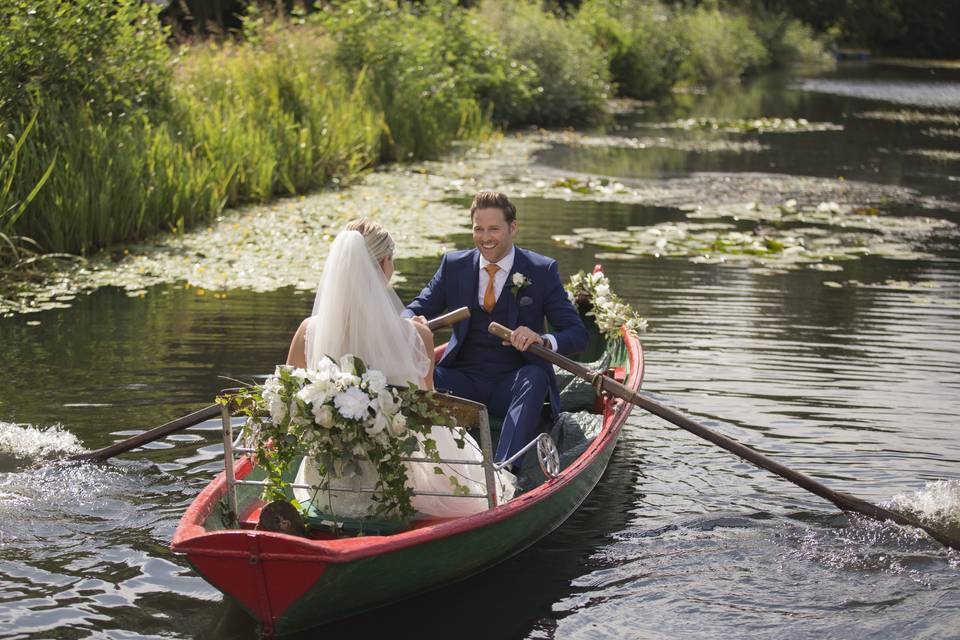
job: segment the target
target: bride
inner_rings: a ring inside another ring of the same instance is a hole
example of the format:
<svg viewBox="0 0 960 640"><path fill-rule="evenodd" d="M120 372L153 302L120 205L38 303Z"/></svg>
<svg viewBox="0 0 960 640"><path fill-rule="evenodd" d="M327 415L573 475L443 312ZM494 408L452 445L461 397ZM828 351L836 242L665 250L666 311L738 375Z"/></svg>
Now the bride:
<svg viewBox="0 0 960 640"><path fill-rule="evenodd" d="M433 334L426 326L400 317L403 306L388 282L394 271L393 261L394 241L378 222L358 220L349 223L333 242L319 284L311 316L303 321L292 338L287 360L288 365L314 370L325 355L337 360L346 353L359 357L369 368L380 370L392 385L415 384L424 389L433 390ZM451 492L450 476L454 477L473 494L485 494L483 467L472 464L441 464L443 474L435 474L433 462L407 462L408 486L416 492ZM318 511L330 511L341 517L363 517L373 504L371 493L294 489L294 496L303 506L312 501ZM436 517L465 516L488 509L486 498L414 495L410 503L419 513ZM430 434L442 459L482 461L482 451L473 438L465 434L465 446L461 449L451 429L434 426ZM333 479L330 484L353 489L372 488L378 480L373 464L366 463L360 476ZM316 486L323 482L315 461L304 458L294 483ZM505 470L497 472L497 502L509 500L515 492L517 478Z"/></svg>

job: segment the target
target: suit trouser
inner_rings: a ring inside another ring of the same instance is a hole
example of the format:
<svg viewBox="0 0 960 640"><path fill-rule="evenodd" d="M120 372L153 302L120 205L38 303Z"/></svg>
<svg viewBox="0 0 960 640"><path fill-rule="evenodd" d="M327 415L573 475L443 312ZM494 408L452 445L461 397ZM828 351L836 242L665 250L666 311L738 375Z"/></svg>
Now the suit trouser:
<svg viewBox="0 0 960 640"><path fill-rule="evenodd" d="M500 438L494 456L494 461L499 462L507 459L536 437L544 402L548 392L548 380L546 372L537 365L525 365L517 369L496 376L485 372L481 373L469 367L435 367L434 382L437 389L449 391L457 396L483 403L491 415L504 419ZM513 463L518 467L521 461Z"/></svg>

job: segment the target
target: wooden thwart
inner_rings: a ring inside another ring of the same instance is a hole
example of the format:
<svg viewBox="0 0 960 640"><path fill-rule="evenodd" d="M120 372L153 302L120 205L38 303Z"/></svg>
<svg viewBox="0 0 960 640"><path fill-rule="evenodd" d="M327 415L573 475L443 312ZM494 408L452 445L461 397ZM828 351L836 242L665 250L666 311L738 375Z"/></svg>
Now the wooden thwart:
<svg viewBox="0 0 960 640"><path fill-rule="evenodd" d="M665 406L624 386L599 372L592 371L578 363L540 345L531 345L528 351L593 384L598 393L605 392L638 406L696 435L829 501L842 510L859 513L880 521L890 520L898 524L920 528L946 546L960 550L959 540L921 522L912 516L878 506L845 493L832 490L801 472L795 471L739 442L720 434ZM510 341L511 330L495 322L488 327L490 333L506 341Z"/></svg>

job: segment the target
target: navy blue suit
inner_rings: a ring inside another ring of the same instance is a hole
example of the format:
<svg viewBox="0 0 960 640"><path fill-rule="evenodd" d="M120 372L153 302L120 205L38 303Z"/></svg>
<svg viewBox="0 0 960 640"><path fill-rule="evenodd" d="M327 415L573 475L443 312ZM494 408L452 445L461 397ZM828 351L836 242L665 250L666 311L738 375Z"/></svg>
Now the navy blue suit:
<svg viewBox="0 0 960 640"><path fill-rule="evenodd" d="M456 395L484 403L492 415L505 418L495 457L497 461L506 460L535 437L544 401L549 395L551 414L559 412L559 390L552 366L543 359L502 345L500 340L487 332L487 327L492 320L513 329L524 325L539 334L545 333L545 319L549 324L560 354L571 354L586 347L588 336L580 317L568 298L560 279L556 260L515 246L514 263L494 309L488 313L478 302L480 252L476 249L446 253L433 278L403 313L407 316L418 315L434 317L446 311L466 306L471 310L471 319L454 325L453 334L435 370L434 380L437 388L450 390ZM522 273L531 282L515 295L511 285L514 273Z"/></svg>

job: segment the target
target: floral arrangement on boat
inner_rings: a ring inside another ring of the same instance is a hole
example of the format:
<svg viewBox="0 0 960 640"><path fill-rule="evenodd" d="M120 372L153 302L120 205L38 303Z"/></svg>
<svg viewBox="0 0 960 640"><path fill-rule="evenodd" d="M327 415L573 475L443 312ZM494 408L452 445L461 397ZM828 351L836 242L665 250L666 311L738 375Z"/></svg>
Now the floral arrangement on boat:
<svg viewBox="0 0 960 640"><path fill-rule="evenodd" d="M566 288L568 295L575 306L592 305L585 315L593 317L601 333L610 340L619 337L621 325L626 325L628 329L637 333L645 331L647 327L647 320L638 313L611 290L609 279L603 272L588 273L581 271L572 275Z"/></svg>
<svg viewBox="0 0 960 640"><path fill-rule="evenodd" d="M463 429L457 426L451 413L429 400L429 396L415 386L403 387L389 386L383 372L367 368L360 358L348 354L337 362L325 357L316 369L308 370L282 365L260 387L244 390L228 398L240 405L248 419L244 426L244 438L256 452L257 464L267 472L264 500L289 500L305 514L307 508L289 496L288 470L304 455L316 461L325 489L338 479L361 475L361 464L371 463L380 477L374 487L372 516L406 521L416 512L411 505L412 489L407 486L407 469L403 460L415 454L435 463L440 461L436 442L428 437L433 425L444 425L453 429L459 445L463 446ZM450 478L454 490L458 489L456 478ZM433 471L443 474L438 465Z"/></svg>

